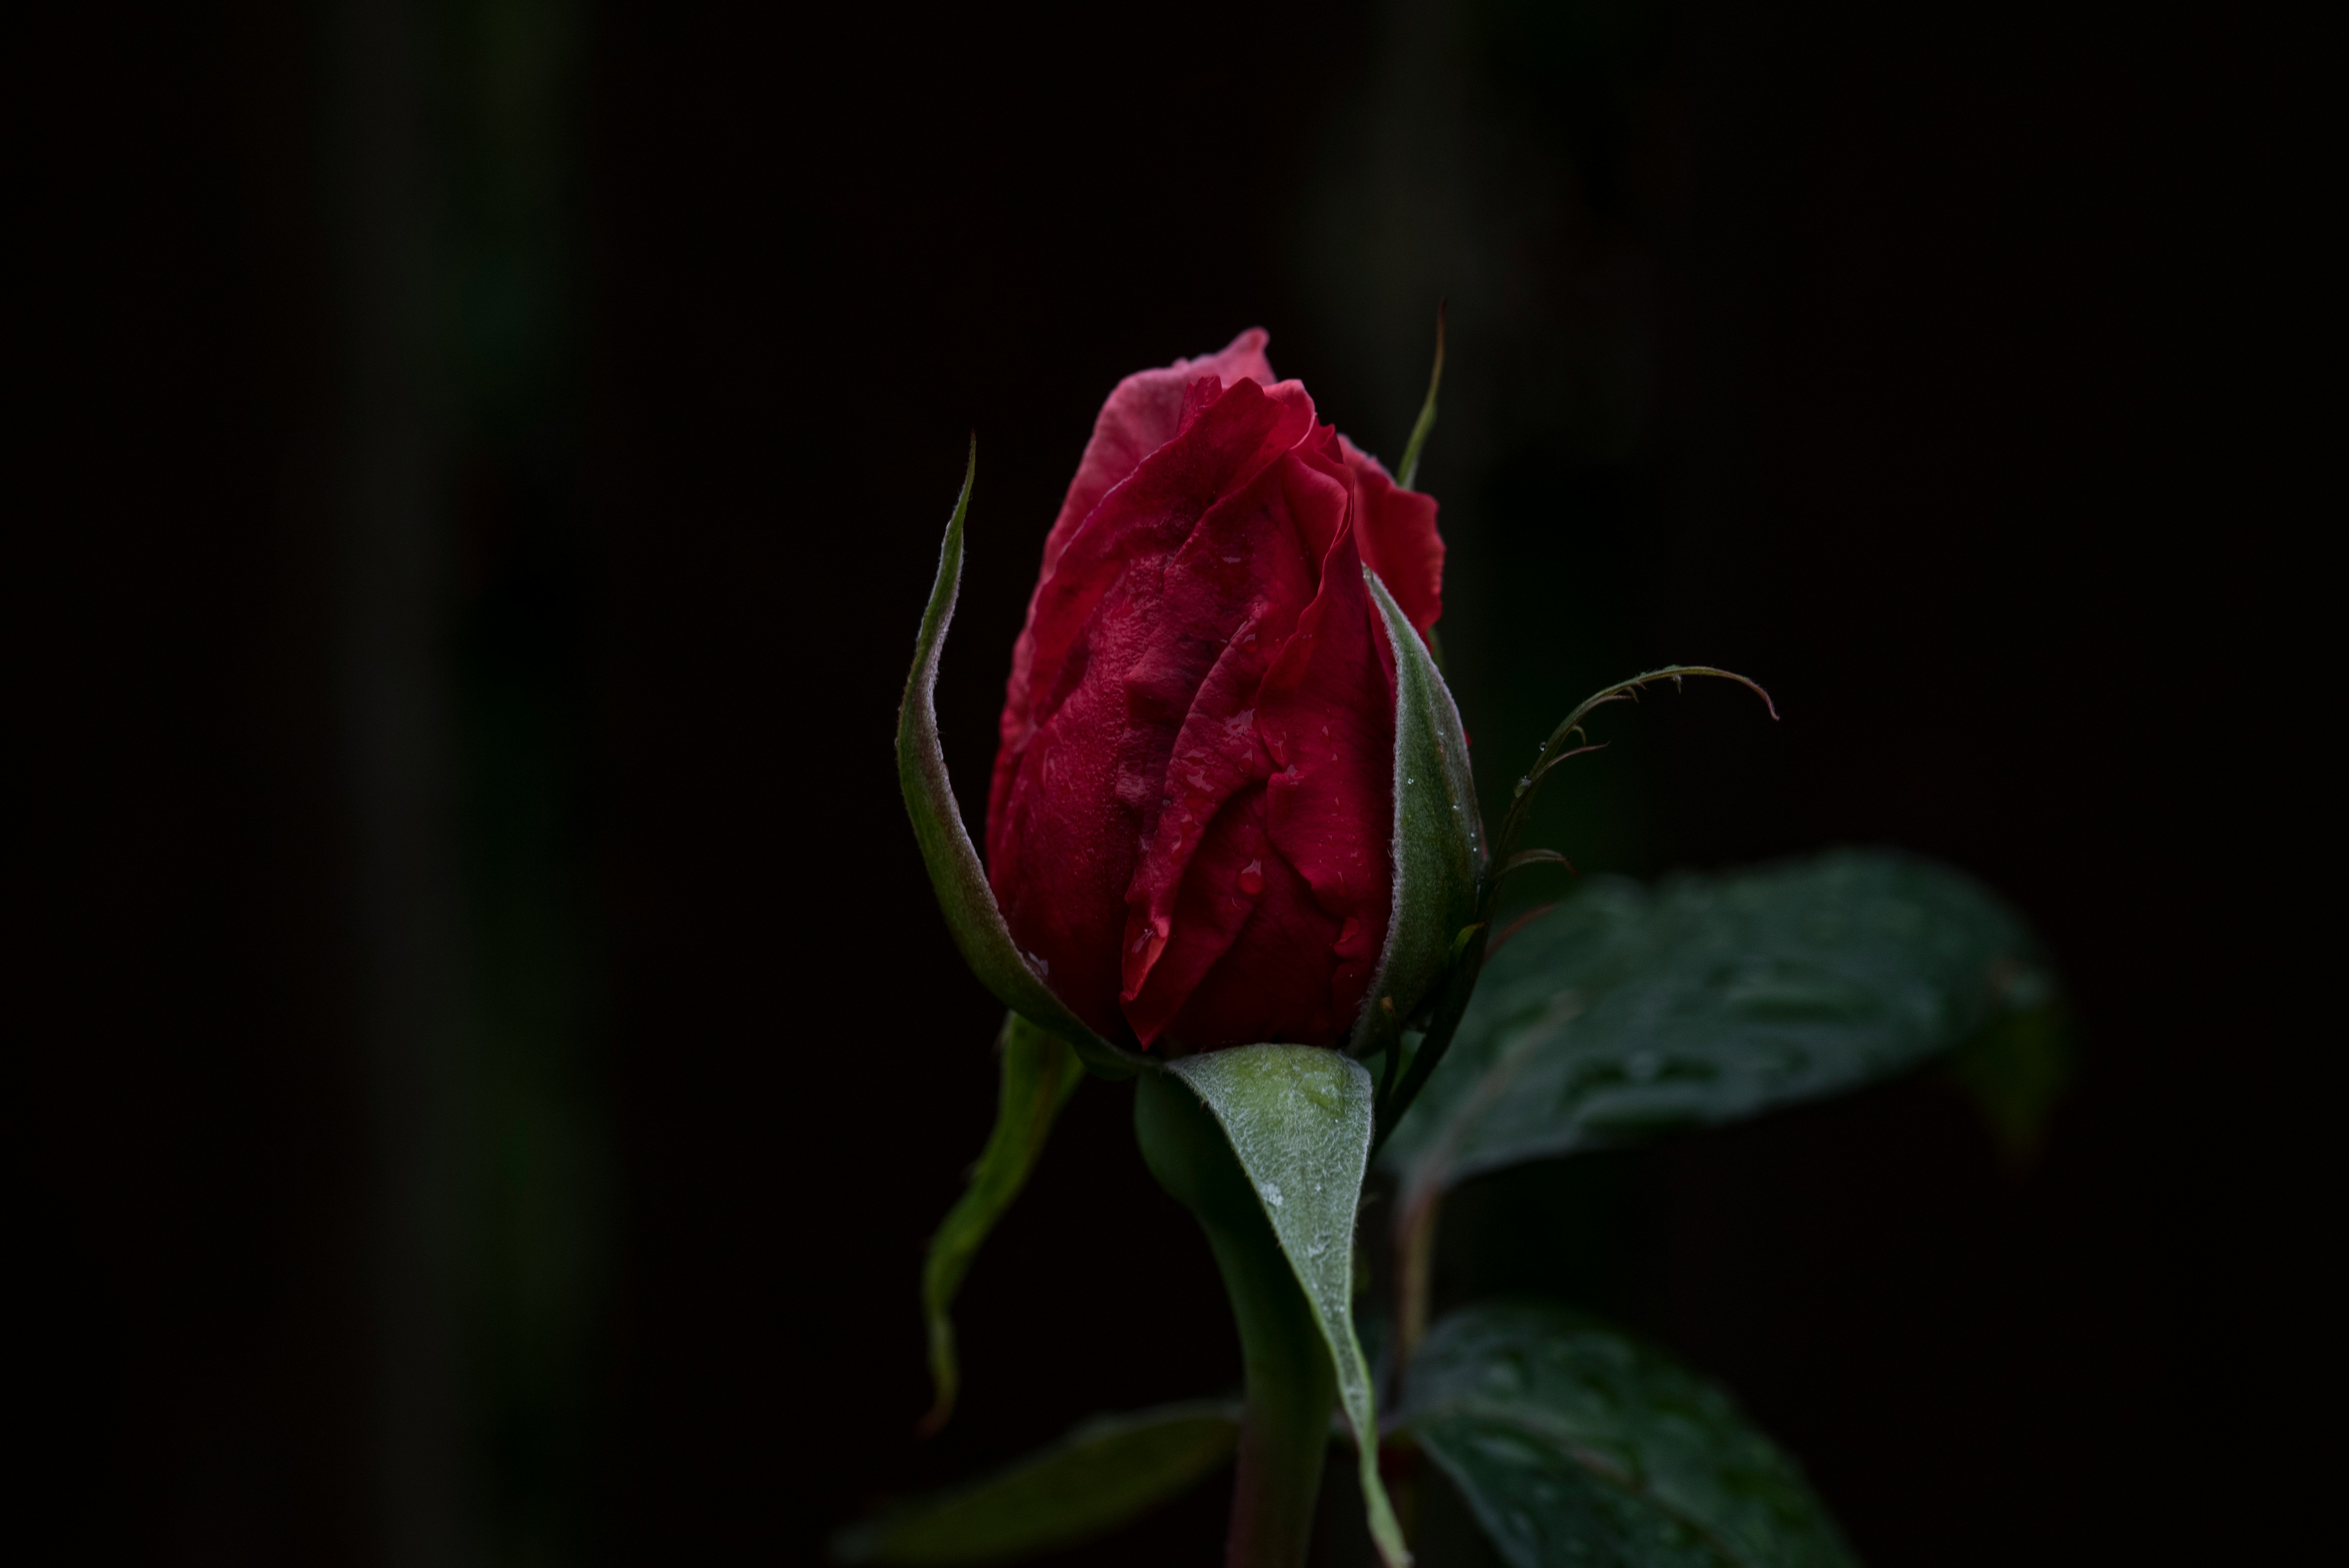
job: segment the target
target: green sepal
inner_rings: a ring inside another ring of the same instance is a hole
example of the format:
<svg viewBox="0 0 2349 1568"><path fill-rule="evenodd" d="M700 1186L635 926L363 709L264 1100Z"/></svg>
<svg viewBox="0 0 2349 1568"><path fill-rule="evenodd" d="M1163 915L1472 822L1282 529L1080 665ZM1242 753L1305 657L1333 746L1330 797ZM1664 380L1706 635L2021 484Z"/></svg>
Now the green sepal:
<svg viewBox="0 0 2349 1568"><path fill-rule="evenodd" d="M1350 1047L1356 1055L1371 1054L1381 1040L1381 1002L1392 1001L1396 1017L1408 1020L1430 999L1453 960L1458 934L1474 918L1486 850L1464 730L1455 704L1428 650L1376 574L1365 570L1364 577L1393 654L1396 683L1392 838L1393 892L1387 938Z"/></svg>
<svg viewBox="0 0 2349 1568"><path fill-rule="evenodd" d="M951 1416L959 1388L951 1305L979 1246L1023 1187L1058 1115L1082 1077L1080 1062L1068 1044L1014 1013L1008 1015L999 1042L1000 1070L998 1113L992 1132L966 1189L931 1240L925 1264L922 1293L935 1396L933 1406L919 1425L924 1436L935 1434Z"/></svg>
<svg viewBox="0 0 2349 1568"><path fill-rule="evenodd" d="M1445 325L1449 304L1440 302L1433 361L1427 393L1409 437L1396 475L1396 483L1406 491L1414 488L1423 450L1436 421L1438 394L1444 363Z"/></svg>
<svg viewBox="0 0 2349 1568"><path fill-rule="evenodd" d="M1178 1058L1168 1068L1203 1101L1221 1127L1305 1295L1334 1365L1340 1405L1354 1434L1370 1532L1388 1568L1405 1568L1412 1561L1377 1468L1380 1439L1370 1367L1352 1327L1352 1295L1355 1229L1372 1130L1373 1088L1367 1068L1341 1053L1317 1047L1268 1043Z"/></svg>
<svg viewBox="0 0 2349 1568"><path fill-rule="evenodd" d="M1795 1463L1747 1420L1726 1392L1657 1351L1581 1315L1545 1303L1503 1301L1477 1303L1438 1322L1410 1368L1401 1429L1454 1484L1511 1568L1561 1568L1599 1562L1644 1568L1856 1568L1850 1549Z"/></svg>
<svg viewBox="0 0 2349 1568"><path fill-rule="evenodd" d="M1099 1537L1174 1498L1229 1460L1240 1429L1240 1408L1232 1401L1194 1401L1089 1420L1055 1444L973 1482L925 1498L907 1501L836 1533L829 1543L832 1561L844 1564L972 1564L1008 1562Z"/></svg>
<svg viewBox="0 0 2349 1568"><path fill-rule="evenodd" d="M896 747L899 779L920 851L956 944L978 979L1008 1007L1067 1042L1094 1074L1112 1078L1128 1078L1143 1065L1141 1057L1101 1038L1061 1002L1011 938L955 799L937 733L935 689L940 655L957 599L967 511L975 474L976 442L974 438L963 486L947 526L934 585L922 622L914 661L901 704Z"/></svg>

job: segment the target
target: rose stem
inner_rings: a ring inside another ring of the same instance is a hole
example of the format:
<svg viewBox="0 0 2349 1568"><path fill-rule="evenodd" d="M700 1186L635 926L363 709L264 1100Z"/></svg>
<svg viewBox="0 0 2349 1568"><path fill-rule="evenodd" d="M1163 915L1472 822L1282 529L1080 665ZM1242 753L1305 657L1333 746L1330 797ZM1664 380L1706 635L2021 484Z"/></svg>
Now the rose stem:
<svg viewBox="0 0 2349 1568"><path fill-rule="evenodd" d="M1195 1213L1206 1233L1233 1308L1243 1352L1246 1399L1226 1553L1226 1568L1301 1568L1306 1560L1336 1401L1335 1369L1307 1299L1221 1127L1187 1088L1169 1073L1144 1072L1136 1086L1136 1131L1146 1162L1163 1187Z"/></svg>

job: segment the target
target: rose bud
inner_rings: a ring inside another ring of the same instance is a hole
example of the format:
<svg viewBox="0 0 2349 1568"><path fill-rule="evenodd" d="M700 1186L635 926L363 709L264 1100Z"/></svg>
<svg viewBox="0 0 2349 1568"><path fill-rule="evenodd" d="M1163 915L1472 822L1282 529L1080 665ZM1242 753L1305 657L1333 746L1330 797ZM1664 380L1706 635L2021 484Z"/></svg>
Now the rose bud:
<svg viewBox="0 0 2349 1568"><path fill-rule="evenodd" d="M1262 1041L1340 1046L1355 1031L1387 947L1397 880L1397 645L1438 619L1444 552L1433 499L1399 489L1377 462L1320 422L1301 383L1276 381L1256 329L1217 354L1129 377L1109 397L1044 548L1041 571L1014 655L988 804L987 876L1012 940L1061 1003L1105 1040L1178 1055ZM1376 573L1408 631L1383 615L1363 569ZM1476 853L1471 796L1461 841Z"/></svg>

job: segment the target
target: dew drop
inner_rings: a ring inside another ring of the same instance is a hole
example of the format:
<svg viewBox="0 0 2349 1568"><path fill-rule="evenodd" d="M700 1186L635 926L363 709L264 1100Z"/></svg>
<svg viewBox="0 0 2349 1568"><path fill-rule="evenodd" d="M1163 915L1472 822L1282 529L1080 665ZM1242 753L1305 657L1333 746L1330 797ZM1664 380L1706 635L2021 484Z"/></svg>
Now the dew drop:
<svg viewBox="0 0 2349 1568"><path fill-rule="evenodd" d="M1237 884L1244 894L1253 896L1260 893L1264 884L1261 859L1252 861L1238 872Z"/></svg>

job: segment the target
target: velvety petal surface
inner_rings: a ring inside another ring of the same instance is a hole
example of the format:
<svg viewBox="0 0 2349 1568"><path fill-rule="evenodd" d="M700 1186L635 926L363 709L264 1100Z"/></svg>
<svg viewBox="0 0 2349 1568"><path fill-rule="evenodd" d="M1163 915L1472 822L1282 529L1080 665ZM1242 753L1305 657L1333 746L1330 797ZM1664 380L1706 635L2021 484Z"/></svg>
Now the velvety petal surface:
<svg viewBox="0 0 2349 1568"><path fill-rule="evenodd" d="M1309 883L1272 845L1266 820L1269 810L1262 789L1234 805L1232 829L1199 857L1199 873L1188 882L1177 908L1177 930L1199 915L1225 873L1237 876L1247 863L1258 863L1262 887L1247 921L1217 962L1202 974L1158 1037L1188 1052L1262 1041L1331 1046L1343 1038L1352 1019L1335 1013L1330 978L1341 924L1320 908Z"/></svg>
<svg viewBox="0 0 2349 1568"><path fill-rule="evenodd" d="M1278 381L1264 352L1269 336L1262 328L1249 328L1219 352L1129 375L1112 393L1097 417L1095 428L1045 544L1042 571L1049 576L1066 542L1109 490L1133 472L1146 457L1173 438L1179 424L1186 391L1195 383L1213 376L1226 387L1249 378L1268 388Z"/></svg>
<svg viewBox="0 0 2349 1568"><path fill-rule="evenodd" d="M1047 978L1069 1006L1110 1038L1125 1037L1118 934L1125 926L1125 897L1157 799L1156 788L1194 694L1214 663L1214 649L1168 638L1161 604L1169 560L1221 498L1241 490L1314 428L1311 402L1295 383L1266 389L1246 379L1227 390L1212 379L1195 383L1174 438L1151 455L1076 531L1036 597L1032 621L1032 717L999 751L988 824L988 877L1016 943L1047 965Z"/></svg>
<svg viewBox="0 0 2349 1568"><path fill-rule="evenodd" d="M1319 421L1301 386L1272 382L1259 331L1212 356L1128 378L1109 399L1050 538L1009 683L988 821L988 877L1011 934L1064 1003L1103 1036L1183 1053L1268 1041L1337 1046L1352 1026L1377 966L1392 913L1395 674L1363 573L1367 563L1422 633L1439 616L1443 552L1433 500L1399 490L1382 467Z"/></svg>
<svg viewBox="0 0 2349 1568"><path fill-rule="evenodd" d="M1047 535L1037 589L1032 595L1027 622L1016 641L1001 726L1006 745L1030 727L1030 691L1038 598L1052 577L1065 545L1109 491L1133 474L1145 458L1173 439L1180 425L1187 396L1193 387L1208 378L1226 387L1246 378L1269 387L1276 379L1264 351L1269 336L1261 327L1242 332L1222 351L1126 377L1106 399L1059 514ZM990 790L990 814L1000 780Z"/></svg>
<svg viewBox="0 0 2349 1568"><path fill-rule="evenodd" d="M1423 636L1440 617L1442 577L1445 548L1437 527L1438 505L1433 497L1399 488L1380 461L1340 437L1341 453L1356 485L1355 531L1363 563L1378 574L1412 625Z"/></svg>
<svg viewBox="0 0 2349 1568"><path fill-rule="evenodd" d="M1265 781L1273 766L1257 727L1257 696L1265 676L1321 589L1322 557L1344 531L1350 498L1343 482L1292 452L1209 513L1167 570L1163 590L1160 638L1216 663L1190 696L1151 803L1159 808L1128 895L1123 1001L1138 1037L1149 1044L1238 933L1264 890L1261 809L1222 814L1234 794ZM1154 717L1129 705L1138 731ZM1187 914L1176 906L1187 886L1193 894ZM1212 842L1216 850L1195 866L1193 857ZM1248 847L1234 848L1235 832Z"/></svg>
<svg viewBox="0 0 2349 1568"><path fill-rule="evenodd" d="M1264 682L1258 703L1258 727L1278 769L1267 781L1268 827L1282 858L1306 880L1319 908L1339 924L1326 984L1340 1031L1350 1026L1384 940L1391 902L1394 687L1388 650L1376 627L1351 531L1339 534L1324 562L1321 590Z"/></svg>

